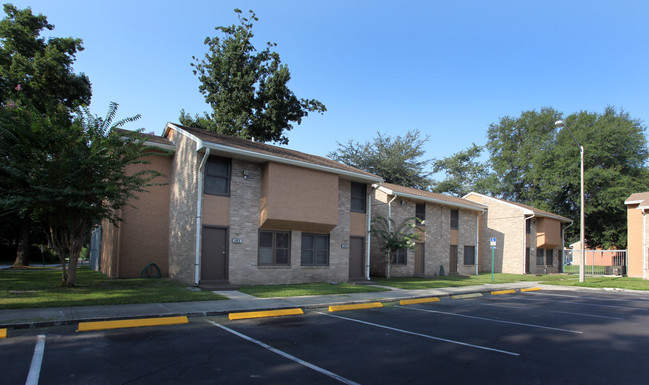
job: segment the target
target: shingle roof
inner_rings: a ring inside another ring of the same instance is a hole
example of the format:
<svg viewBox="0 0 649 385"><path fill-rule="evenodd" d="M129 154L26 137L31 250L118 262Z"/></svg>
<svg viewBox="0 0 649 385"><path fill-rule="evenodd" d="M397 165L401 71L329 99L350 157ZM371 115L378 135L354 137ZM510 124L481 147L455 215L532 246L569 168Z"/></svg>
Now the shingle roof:
<svg viewBox="0 0 649 385"><path fill-rule="evenodd" d="M154 134L150 134L141 132L142 133L138 133L140 135L144 137L146 142L150 142L160 144L167 146L173 146L174 144L166 138L158 136ZM116 131L127 135L131 135L136 133L137 132L133 131L124 129L115 128Z"/></svg>
<svg viewBox="0 0 649 385"><path fill-rule="evenodd" d="M425 201L434 201L438 203L446 203L450 206L468 206L468 208L473 208L477 210L482 210L486 209L486 206L472 201L456 197L407 187L389 183L383 183L380 187L380 189L387 190L397 194L406 194L412 196L419 197Z"/></svg>
<svg viewBox="0 0 649 385"><path fill-rule="evenodd" d="M635 193L630 196L625 200L625 204L629 205L630 204L637 204L640 206L638 207L643 206L646 208L649 204L649 192L642 192L638 193Z"/></svg>
<svg viewBox="0 0 649 385"><path fill-rule="evenodd" d="M531 211L535 216L555 218L563 222L573 222L573 220L569 218L565 217L546 211L527 205L502 199L489 196L482 194L480 194L473 192L470 193L465 196L472 195L476 195L488 198L494 200L499 201L503 203L519 207L525 210Z"/></svg>
<svg viewBox="0 0 649 385"><path fill-rule="evenodd" d="M192 128L176 124L168 124L167 127L179 129L197 138L206 143L216 145L225 146L236 149L248 151L262 155L320 166L359 175L377 182L383 180L378 176L348 165L323 157L309 154L285 148L249 140L242 138L210 132L200 129Z"/></svg>

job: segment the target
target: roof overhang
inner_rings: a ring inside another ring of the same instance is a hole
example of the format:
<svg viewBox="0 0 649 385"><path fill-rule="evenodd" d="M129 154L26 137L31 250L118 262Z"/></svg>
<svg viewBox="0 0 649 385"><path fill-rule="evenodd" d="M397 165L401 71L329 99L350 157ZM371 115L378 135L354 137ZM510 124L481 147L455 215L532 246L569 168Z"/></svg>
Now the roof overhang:
<svg viewBox="0 0 649 385"><path fill-rule="evenodd" d="M164 131L163 136L167 136L169 130L173 129L191 139L197 143L197 152L202 152L209 148L212 153L216 152L220 154L228 155L234 158L249 161L255 163L275 162L334 174L341 176L354 181L369 183L379 183L384 180L377 176L371 176L317 164L290 159L275 155L265 154L250 150L242 149L225 145L207 142L171 123L167 123Z"/></svg>
<svg viewBox="0 0 649 385"><path fill-rule="evenodd" d="M484 212L488 209L486 207L482 208L473 206L471 205L458 203L445 200L432 198L419 195L400 192L397 192L383 186L379 186L378 190L392 196L428 202L437 204L441 205L465 209L475 211Z"/></svg>
<svg viewBox="0 0 649 385"><path fill-rule="evenodd" d="M471 192L463 197L464 198L471 195L478 196L489 199L498 203L506 205L517 209L522 210L523 214L543 218L548 218L557 220L564 223L570 223L574 222L572 219L549 213L543 213L536 211L534 211L516 204L499 199L491 197L486 195L473 192Z"/></svg>

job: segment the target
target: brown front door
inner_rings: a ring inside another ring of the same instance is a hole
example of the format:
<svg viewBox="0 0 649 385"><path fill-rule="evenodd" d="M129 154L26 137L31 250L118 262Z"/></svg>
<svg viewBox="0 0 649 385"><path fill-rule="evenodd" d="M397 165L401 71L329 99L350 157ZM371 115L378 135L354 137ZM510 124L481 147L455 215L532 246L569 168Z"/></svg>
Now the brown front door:
<svg viewBox="0 0 649 385"><path fill-rule="evenodd" d="M425 275L424 266L424 256L425 244L423 243L416 243L415 254L415 268L414 275L417 277L422 277Z"/></svg>
<svg viewBox="0 0 649 385"><path fill-rule="evenodd" d="M349 258L349 279L355 279L364 278L365 276L363 272L364 251L364 237L350 237Z"/></svg>
<svg viewBox="0 0 649 385"><path fill-rule="evenodd" d="M450 246L449 267L449 273L457 273L457 268L458 250L458 246L456 245L452 245Z"/></svg>
<svg viewBox="0 0 649 385"><path fill-rule="evenodd" d="M202 238L201 261L200 269L201 281L220 281L228 279L227 260L227 228L203 227Z"/></svg>

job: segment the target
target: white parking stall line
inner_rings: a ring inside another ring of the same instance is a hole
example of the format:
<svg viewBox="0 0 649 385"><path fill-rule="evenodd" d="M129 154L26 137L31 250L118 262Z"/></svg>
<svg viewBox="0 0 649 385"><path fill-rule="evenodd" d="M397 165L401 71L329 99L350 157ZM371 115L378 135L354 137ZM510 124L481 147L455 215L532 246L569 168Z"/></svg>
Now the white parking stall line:
<svg viewBox="0 0 649 385"><path fill-rule="evenodd" d="M44 352L46 336L44 335L38 335L28 375L25 385L37 385L39 381L40 373Z"/></svg>
<svg viewBox="0 0 649 385"><path fill-rule="evenodd" d="M641 299L627 298L617 298L603 297L581 296L568 295L564 294L535 292L524 293L527 294L533 294L542 296L544 295L549 296L566 297L573 298L586 299L598 301L625 302L625 303L634 302L641 303L646 305L647 301ZM649 309L644 308L634 308L634 309L646 311Z"/></svg>
<svg viewBox="0 0 649 385"><path fill-rule="evenodd" d="M613 308L630 310L641 311L647 311L648 309L634 307L614 305L596 304L591 303L569 302L561 302L561 304L584 306L600 307ZM536 299L528 298L527 300L539 301L544 302L550 302L546 299ZM584 298L582 297L576 297L579 298ZM529 293L524 293L527 294Z"/></svg>
<svg viewBox="0 0 649 385"><path fill-rule="evenodd" d="M439 341L484 350L505 354L515 356L519 356L519 353L511 352L503 350L462 342L429 335L396 328L351 318L326 313L316 312L319 314L340 319L359 323L402 333Z"/></svg>
<svg viewBox="0 0 649 385"><path fill-rule="evenodd" d="M560 311L553 311L549 310L549 312L556 313L572 315L587 317L600 318L618 320L624 320L623 318L606 316L597 315L581 313L568 312Z"/></svg>
<svg viewBox="0 0 649 385"><path fill-rule="evenodd" d="M318 372L345 384L352 385L360 385L360 384L329 371L284 352L265 343L231 329L225 326L212 321L208 321L209 323L237 336L262 347L270 351L288 359Z"/></svg>
<svg viewBox="0 0 649 385"><path fill-rule="evenodd" d="M446 315L480 320L499 323L511 324L521 326L544 329L564 332L578 334L583 334L582 331L571 330L551 327L547 326L510 321L489 318L474 316L467 315L456 313L445 312L427 309L418 308L414 307L406 307L397 305L397 307L401 307L405 309L413 310Z"/></svg>

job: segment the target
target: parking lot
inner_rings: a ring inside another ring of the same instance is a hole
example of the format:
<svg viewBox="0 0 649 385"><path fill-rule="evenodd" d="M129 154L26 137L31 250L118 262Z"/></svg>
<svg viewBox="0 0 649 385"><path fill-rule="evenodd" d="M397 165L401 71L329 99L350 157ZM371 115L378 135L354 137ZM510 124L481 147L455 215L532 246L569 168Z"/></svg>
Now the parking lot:
<svg viewBox="0 0 649 385"><path fill-rule="evenodd" d="M0 361L3 367L3 383L62 384L213 384L218 383L255 384L431 384L475 384L645 384L649 375L649 296L641 294L576 291L538 291L459 299L444 298L438 302L410 305L389 304L377 309L330 312L326 309L306 310L304 315L231 321L226 317L191 318L187 325L85 332L76 332L74 326L37 329L12 330L10 337L0 341ZM43 351L41 364L34 370L35 349Z"/></svg>

